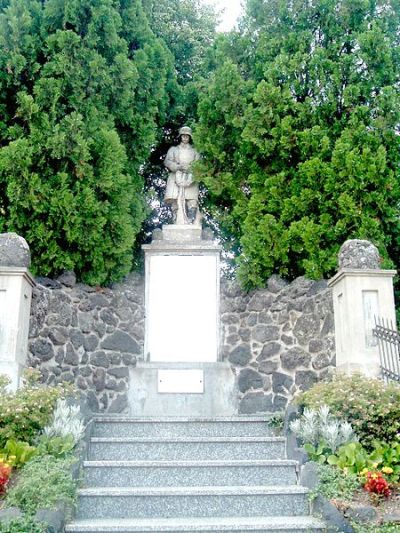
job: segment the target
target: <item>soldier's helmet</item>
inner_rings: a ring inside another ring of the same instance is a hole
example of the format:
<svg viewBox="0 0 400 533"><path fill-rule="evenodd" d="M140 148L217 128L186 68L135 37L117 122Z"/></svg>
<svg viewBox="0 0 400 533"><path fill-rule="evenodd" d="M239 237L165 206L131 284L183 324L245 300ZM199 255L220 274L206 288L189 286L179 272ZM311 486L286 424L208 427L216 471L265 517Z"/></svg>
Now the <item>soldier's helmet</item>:
<svg viewBox="0 0 400 533"><path fill-rule="evenodd" d="M189 135L192 139L192 129L190 127L184 126L179 129L179 136L184 135Z"/></svg>

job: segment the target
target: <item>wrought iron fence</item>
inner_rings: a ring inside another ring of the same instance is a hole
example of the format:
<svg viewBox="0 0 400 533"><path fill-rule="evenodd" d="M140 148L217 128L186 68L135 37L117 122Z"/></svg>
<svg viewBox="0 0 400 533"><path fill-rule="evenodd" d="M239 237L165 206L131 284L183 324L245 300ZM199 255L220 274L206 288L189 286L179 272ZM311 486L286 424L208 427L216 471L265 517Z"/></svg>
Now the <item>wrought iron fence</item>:
<svg viewBox="0 0 400 533"><path fill-rule="evenodd" d="M378 340L382 376L385 381L393 381L400 382L400 335L392 321L386 320L382 318L375 318L375 327L373 330L373 334Z"/></svg>

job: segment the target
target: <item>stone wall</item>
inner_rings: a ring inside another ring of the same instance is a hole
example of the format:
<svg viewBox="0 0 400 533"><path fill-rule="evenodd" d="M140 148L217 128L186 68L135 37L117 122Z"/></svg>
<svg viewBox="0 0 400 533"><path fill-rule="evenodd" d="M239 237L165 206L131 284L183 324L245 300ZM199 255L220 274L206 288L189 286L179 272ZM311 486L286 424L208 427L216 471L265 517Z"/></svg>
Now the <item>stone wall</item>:
<svg viewBox="0 0 400 533"><path fill-rule="evenodd" d="M129 368L136 365L137 358L142 357L144 336L144 283L142 277L133 275L129 276L124 283L118 284L110 288L96 288L76 283L74 273L67 273L55 280L36 278L37 285L33 293L30 327L29 351L30 365L41 369L45 383L49 384L64 381L75 383L77 387L87 399L88 407L93 411L123 412L127 406L127 394L129 378Z"/></svg>
<svg viewBox="0 0 400 533"><path fill-rule="evenodd" d="M228 359L235 368L238 378L240 413L253 413L261 411L284 411L289 399L298 391L308 389L312 384L326 376L335 363L334 328L333 306L331 293L326 281L312 281L301 277L289 284L274 275L269 280L266 289L244 294L235 282L226 282L222 284L221 320L222 324L222 347L223 357Z"/></svg>
<svg viewBox="0 0 400 533"><path fill-rule="evenodd" d="M127 407L127 392L129 384L129 371L143 355L144 327L144 279L132 273L124 282L108 288L95 288L76 283L74 275L68 272L55 280L39 277L33 295L29 347L30 365L41 369L46 384L64 381L74 382L87 401L91 411L123 412ZM334 363L333 315L330 291L324 281L314 282L301 277L289 284L277 277L271 277L265 289L246 294L233 282L223 282L221 289L221 335L222 357L230 361L238 378L241 413L253 413L261 411L281 411L295 392L308 387L327 373Z"/></svg>

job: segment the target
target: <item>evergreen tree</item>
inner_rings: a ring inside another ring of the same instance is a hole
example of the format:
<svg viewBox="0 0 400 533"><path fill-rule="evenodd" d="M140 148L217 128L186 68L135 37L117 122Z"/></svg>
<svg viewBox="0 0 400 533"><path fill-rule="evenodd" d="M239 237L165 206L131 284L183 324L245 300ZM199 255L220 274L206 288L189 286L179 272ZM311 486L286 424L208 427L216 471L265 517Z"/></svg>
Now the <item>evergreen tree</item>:
<svg viewBox="0 0 400 533"><path fill-rule="evenodd" d="M197 148L205 155L200 172L210 191L210 198L224 235L233 241L232 247L239 255L239 274L246 287L261 286L273 271L289 277L303 274L315 278L335 272L338 248L347 238L365 238L373 241L379 248L388 266L399 258L400 231L399 224L399 96L400 56L399 39L400 5L397 0L293 0L247 0L247 14L241 24L241 33L223 40L217 55L219 66L209 86L200 96Z"/></svg>
<svg viewBox="0 0 400 533"><path fill-rule="evenodd" d="M132 248L146 214L141 168L156 140L156 133L163 121L170 104L170 89L174 84L173 59L163 42L153 34L139 0L3 0L0 21L0 231L15 231L24 236L31 246L35 272L43 275L56 273L64 269L74 269L81 278L89 283L102 283L119 278L131 269L133 258Z"/></svg>

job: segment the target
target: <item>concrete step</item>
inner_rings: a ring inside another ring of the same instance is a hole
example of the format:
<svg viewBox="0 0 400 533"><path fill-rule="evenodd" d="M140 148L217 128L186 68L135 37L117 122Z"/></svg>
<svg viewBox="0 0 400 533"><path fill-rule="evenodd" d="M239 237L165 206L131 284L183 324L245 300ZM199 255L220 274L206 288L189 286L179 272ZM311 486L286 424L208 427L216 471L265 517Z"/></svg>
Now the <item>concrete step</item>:
<svg viewBox="0 0 400 533"><path fill-rule="evenodd" d="M158 439L154 438L110 438L92 437L90 442L89 459L94 460L210 460L225 459L229 460L240 459L278 459L285 458L285 439L280 437L211 437Z"/></svg>
<svg viewBox="0 0 400 533"><path fill-rule="evenodd" d="M84 461L85 486L99 487L154 486L208 486L215 485L219 486L240 485L271 485L276 484L278 479L280 485L293 485L297 483L296 461L284 460L252 460L220 461L213 461Z"/></svg>
<svg viewBox="0 0 400 533"><path fill-rule="evenodd" d="M220 531L227 533L241 533L248 532L259 533L263 532L272 533L325 533L324 524L319 520L309 517L281 517L261 516L259 517L230 517L210 518L196 517L192 518L140 519L126 519L78 520L66 526L65 533L157 533L161 532L178 533L200 532L209 533Z"/></svg>
<svg viewBox="0 0 400 533"><path fill-rule="evenodd" d="M300 516L309 514L309 503L307 497L307 489L297 486L270 487L260 486L231 486L229 487L174 487L122 488L102 487L80 490L77 518L93 519L112 518L159 518L220 517L283 516Z"/></svg>
<svg viewBox="0 0 400 533"><path fill-rule="evenodd" d="M95 422L93 436L106 437L153 437L157 438L166 437L189 437L210 436L214 437L245 436L273 436L273 432L268 425L268 417L235 417L205 418L164 418L160 419L148 418L114 417L96 417Z"/></svg>

